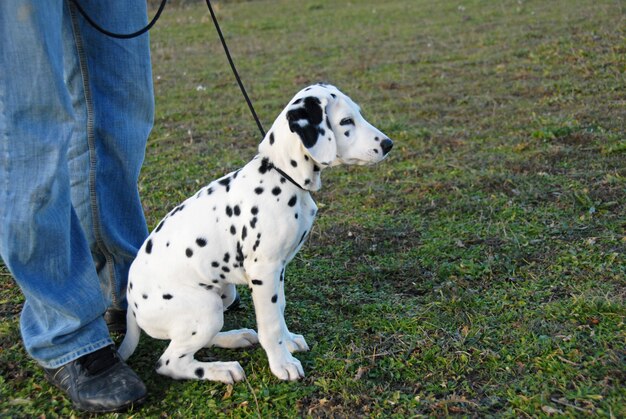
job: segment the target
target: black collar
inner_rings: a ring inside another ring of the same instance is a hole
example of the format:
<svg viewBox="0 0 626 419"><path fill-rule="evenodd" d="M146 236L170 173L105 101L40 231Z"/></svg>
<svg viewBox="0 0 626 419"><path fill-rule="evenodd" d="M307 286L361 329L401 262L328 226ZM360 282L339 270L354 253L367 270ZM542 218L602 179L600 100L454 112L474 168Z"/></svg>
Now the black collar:
<svg viewBox="0 0 626 419"><path fill-rule="evenodd" d="M296 186L300 189L304 191L306 191L306 189L304 188L299 184L291 177L281 169L277 167L272 163L270 163L269 166L270 169L274 169L275 170L282 176L291 183Z"/></svg>

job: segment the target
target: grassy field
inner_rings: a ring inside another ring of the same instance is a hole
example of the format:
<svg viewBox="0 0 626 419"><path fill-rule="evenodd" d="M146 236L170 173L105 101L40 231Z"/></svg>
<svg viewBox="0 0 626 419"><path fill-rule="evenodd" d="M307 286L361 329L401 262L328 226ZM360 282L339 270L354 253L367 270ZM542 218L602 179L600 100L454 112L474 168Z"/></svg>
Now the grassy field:
<svg viewBox="0 0 626 419"><path fill-rule="evenodd" d="M464 0L260 1L218 3L218 15L242 76L266 129L297 90L316 81L333 82L361 105L367 118L396 141L389 159L374 168L334 168L323 173L323 189L314 196L321 210L309 241L287 270L287 320L291 330L305 335L312 351L299 355L308 376L299 382L285 384L271 375L263 349L201 351L200 358L241 361L248 381L231 386L207 382L174 381L157 375L152 368L166 343L145 337L129 363L147 382L150 394L147 405L129 414L135 417L262 417L565 416L626 417L626 22L626 4L617 0ZM167 211L211 180L240 166L255 155L259 135L237 88L202 2L184 7L168 7L152 34L157 113L140 185L148 221L152 227ZM18 320L22 298L6 270L0 272L0 416L78 416L61 394L44 381L42 371L27 357L20 342ZM226 327L256 327L249 291L242 290L242 309L227 316Z"/></svg>

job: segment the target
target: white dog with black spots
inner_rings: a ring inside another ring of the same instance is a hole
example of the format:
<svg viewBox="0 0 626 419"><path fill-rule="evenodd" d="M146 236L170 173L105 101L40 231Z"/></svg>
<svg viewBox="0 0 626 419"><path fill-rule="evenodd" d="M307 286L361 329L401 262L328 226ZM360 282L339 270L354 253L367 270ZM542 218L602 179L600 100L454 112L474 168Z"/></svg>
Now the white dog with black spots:
<svg viewBox="0 0 626 419"><path fill-rule="evenodd" d="M309 193L321 188L320 174L324 168L341 164L372 165L384 159L392 147L392 141L363 118L357 105L333 85L317 84L301 90L280 114L259 146L259 154L243 167L211 183L178 206L165 217L145 241L130 269L127 293L127 333L118 351L125 360L134 352L140 338L140 328L153 338L169 340L170 344L157 362L157 372L178 379L203 379L231 383L245 379L244 371L238 362L200 362L193 357L203 347L242 348L260 342L267 355L272 373L282 380L296 380L304 376L302 365L291 353L309 349L304 337L290 332L284 318L285 301L284 284L285 267L301 247L311 229L318 208ZM239 298L235 285L246 285L251 289L258 330L244 329L222 332L224 311Z"/></svg>

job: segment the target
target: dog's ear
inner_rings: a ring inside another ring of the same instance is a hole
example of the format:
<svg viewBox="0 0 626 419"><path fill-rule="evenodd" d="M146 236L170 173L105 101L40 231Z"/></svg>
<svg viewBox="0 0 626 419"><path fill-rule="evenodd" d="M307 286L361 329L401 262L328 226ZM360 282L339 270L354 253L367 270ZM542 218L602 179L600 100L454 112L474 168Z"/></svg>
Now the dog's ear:
<svg viewBox="0 0 626 419"><path fill-rule="evenodd" d="M295 100L290 106L286 114L286 116L291 132L296 133L309 154L316 162L322 165L329 165L336 159L337 147L333 132L328 121L326 110L329 100L327 97L311 96L307 96Z"/></svg>

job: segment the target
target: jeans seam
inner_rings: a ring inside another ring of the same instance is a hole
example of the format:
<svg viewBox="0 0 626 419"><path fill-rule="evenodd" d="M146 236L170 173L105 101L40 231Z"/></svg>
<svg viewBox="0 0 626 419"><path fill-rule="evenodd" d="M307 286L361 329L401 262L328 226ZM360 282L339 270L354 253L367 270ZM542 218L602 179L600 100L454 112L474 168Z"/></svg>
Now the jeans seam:
<svg viewBox="0 0 626 419"><path fill-rule="evenodd" d="M75 5L70 2L70 13L75 41L85 97L85 101L87 116L87 137L89 153L89 194L90 204L93 222L93 232L97 248L102 254L106 261L105 265L107 270L110 283L112 306L117 308L119 301L116 290L116 276L112 254L109 252L102 235L101 220L98 205L96 186L97 178L96 179L97 157L95 139L93 101L89 84L89 73L78 23L78 17Z"/></svg>
<svg viewBox="0 0 626 419"><path fill-rule="evenodd" d="M9 176L7 175L11 168L8 149L8 131L6 124L7 117L5 107L5 97L6 95L4 86L6 85L6 81L2 80L0 83L0 145L2 146L0 150L0 162L6 171L5 176L0 177L4 182L0 186L0 190L4 197L0 199L0 202L9 202ZM4 224L6 219L8 219L6 207L0 211L0 223Z"/></svg>

